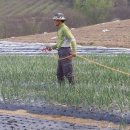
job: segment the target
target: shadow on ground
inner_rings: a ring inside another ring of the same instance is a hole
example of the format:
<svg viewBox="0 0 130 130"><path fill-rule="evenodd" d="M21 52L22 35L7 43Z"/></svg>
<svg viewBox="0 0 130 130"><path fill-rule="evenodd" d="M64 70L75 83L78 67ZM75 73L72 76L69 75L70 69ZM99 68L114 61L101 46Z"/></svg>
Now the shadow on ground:
<svg viewBox="0 0 130 130"><path fill-rule="evenodd" d="M130 124L130 112L124 113L113 113L102 111L103 112L96 111L84 110L81 108L70 107L58 105L45 105L40 107L35 106L21 105L17 105L5 104L1 103L0 105L0 109L8 110L12 110L13 111L21 109L25 110L29 113L44 115L55 115L66 116L79 118L86 119L91 119L99 121L109 121L114 123L118 123L117 124L123 121L124 122L127 124Z"/></svg>

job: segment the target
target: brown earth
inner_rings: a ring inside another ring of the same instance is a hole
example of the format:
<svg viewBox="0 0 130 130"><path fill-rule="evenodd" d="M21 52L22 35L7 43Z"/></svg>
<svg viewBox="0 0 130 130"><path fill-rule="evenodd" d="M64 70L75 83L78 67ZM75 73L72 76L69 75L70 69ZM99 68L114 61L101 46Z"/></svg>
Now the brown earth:
<svg viewBox="0 0 130 130"><path fill-rule="evenodd" d="M81 125L86 125L97 126L101 128L99 129L105 128L109 128L107 129L111 128L116 129L120 128L120 125L119 124L115 124L111 122L103 121L99 121L88 119L84 119L65 116L53 115L41 115L28 113L27 111L23 110L12 111L6 110L1 110L0 108L0 114L3 115L8 115L27 117L31 117L35 119L35 118L38 119L42 119L54 121L59 121L71 123ZM130 130L130 126L125 126L125 130Z"/></svg>
<svg viewBox="0 0 130 130"><path fill-rule="evenodd" d="M98 24L96 25L89 26L78 28L72 28L72 31L74 35L76 38L78 44L83 45L97 46L114 47L123 47L130 48L130 19L126 20L118 20L110 22ZM21 42L36 42L51 43L56 41L56 32L48 33L44 32L46 33L41 34L31 35L27 36L15 37L4 39L5 40Z"/></svg>

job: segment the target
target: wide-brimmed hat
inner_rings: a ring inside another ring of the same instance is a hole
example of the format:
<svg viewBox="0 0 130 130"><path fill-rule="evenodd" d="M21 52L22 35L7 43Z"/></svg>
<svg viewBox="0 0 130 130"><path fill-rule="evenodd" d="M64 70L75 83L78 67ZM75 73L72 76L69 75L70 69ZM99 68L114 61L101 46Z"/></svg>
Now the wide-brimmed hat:
<svg viewBox="0 0 130 130"><path fill-rule="evenodd" d="M53 17L52 19L55 20L64 20L65 22L66 18L65 18L63 13L56 13Z"/></svg>

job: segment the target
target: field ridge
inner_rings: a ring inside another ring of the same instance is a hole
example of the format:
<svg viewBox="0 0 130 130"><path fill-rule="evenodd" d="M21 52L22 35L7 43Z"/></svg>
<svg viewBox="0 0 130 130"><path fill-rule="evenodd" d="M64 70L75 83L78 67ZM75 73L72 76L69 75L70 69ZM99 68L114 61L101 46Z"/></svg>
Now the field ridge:
<svg viewBox="0 0 130 130"><path fill-rule="evenodd" d="M73 33L76 38L78 44L82 45L95 46L115 47L121 47L130 48L130 19L126 19L128 20L118 20L110 22L98 24L90 26L88 26L77 28L71 28L71 29ZM51 43L56 42L56 41L55 37L57 36L56 32L48 33L46 32L42 34L31 35L18 37L14 37L5 39L3 39L8 41L25 42L31 42L35 43L39 42L44 43Z"/></svg>

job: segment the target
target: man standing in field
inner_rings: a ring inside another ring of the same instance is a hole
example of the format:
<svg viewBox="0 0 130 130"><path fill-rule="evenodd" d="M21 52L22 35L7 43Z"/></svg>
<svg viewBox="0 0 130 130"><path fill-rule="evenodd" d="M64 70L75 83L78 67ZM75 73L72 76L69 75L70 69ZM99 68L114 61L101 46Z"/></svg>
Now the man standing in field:
<svg viewBox="0 0 130 130"><path fill-rule="evenodd" d="M59 57L57 71L57 77L59 84L65 83L64 82L64 75L67 78L70 84L74 84L73 65L72 67L72 57L76 57L76 41L73 35L70 30L65 24L64 21L65 23L66 17L65 19L64 14L60 13L56 13L52 19L53 19L54 23L54 24L58 29L57 35L58 37L57 41L55 45L50 47L47 47L47 48L50 52L53 49L58 49L58 55Z"/></svg>

